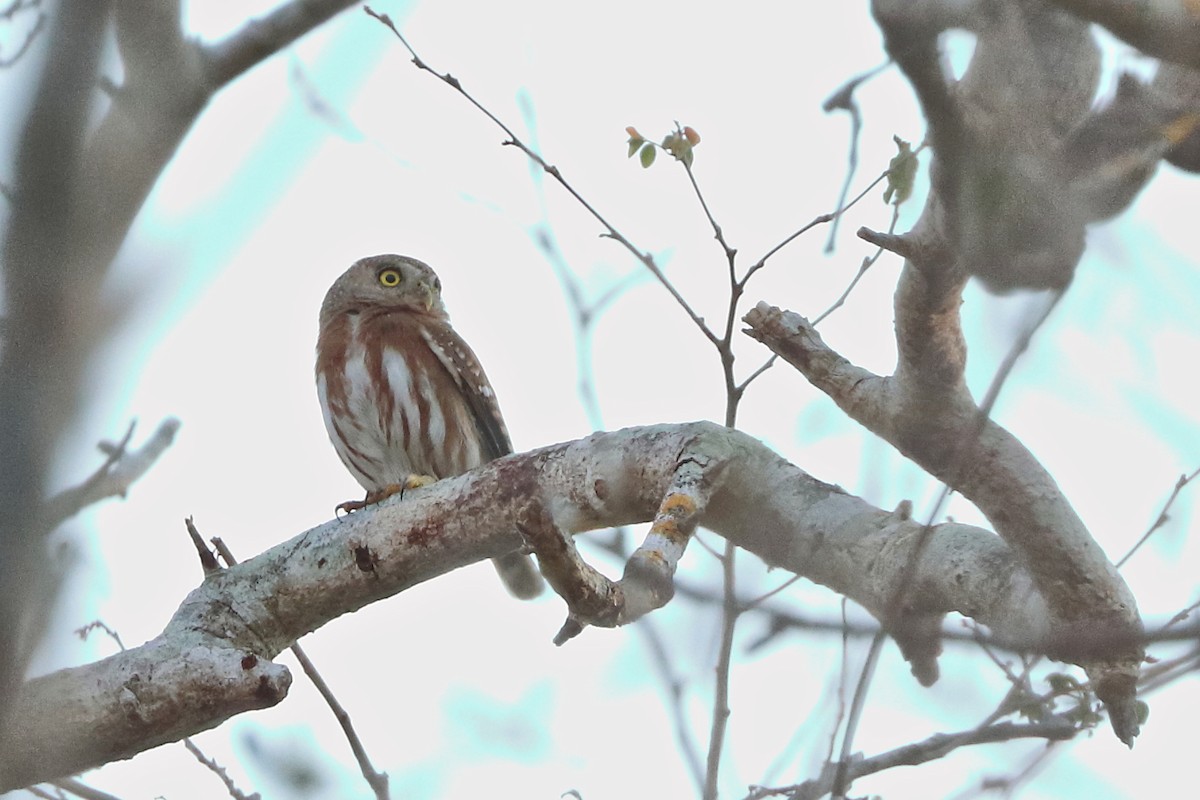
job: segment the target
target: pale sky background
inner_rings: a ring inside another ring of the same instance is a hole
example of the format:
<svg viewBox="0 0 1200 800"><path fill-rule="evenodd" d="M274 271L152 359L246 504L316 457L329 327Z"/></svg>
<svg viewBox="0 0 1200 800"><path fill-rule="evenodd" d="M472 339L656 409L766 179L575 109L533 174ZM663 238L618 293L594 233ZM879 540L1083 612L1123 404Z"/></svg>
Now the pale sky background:
<svg viewBox="0 0 1200 800"><path fill-rule="evenodd" d="M59 472L62 485L80 481L100 462L91 447L139 419L136 445L167 415L183 420L176 443L124 502L111 501L79 517L64 535L79 559L42 669L92 660L113 651L109 640L74 641L70 630L100 617L133 646L157 634L201 574L181 520L186 517L245 559L330 518L334 505L362 493L334 455L321 423L311 372L318 306L326 288L357 257L389 251L418 256L439 270L452 320L488 368L518 451L581 437L591 430L577 391L576 339L559 284L533 235L547 229L592 298L630 275L641 276L599 320L592 345L594 372L605 428L722 416L724 399L716 356L660 287L563 190L535 174L492 124L448 87L415 68L389 31L353 9L245 76L215 97L151 196L104 292L130 302L129 320L95 372L93 403ZM677 120L701 132L694 171L743 268L835 202L845 173L848 117L821 113L820 103L845 81L885 59L866 4L746 3L735 7L623 0L598 5L541 1L380 2L428 63L449 73L542 153L633 242L656 253L681 291L712 321L724 314L725 263L681 169L665 158L648 171L625 157L625 125L658 140ZM304 640L400 798L555 798L574 788L584 799L694 796L655 670L639 630L589 631L561 649L550 644L565 612L558 598L510 602L487 564L461 570L336 621ZM1179 475L1200 465L1198 271L1193 246L1197 181L1166 167L1130 213L1094 231L1075 285L1018 368L994 412L1049 468L1114 560L1150 525ZM749 783L803 781L826 753L840 652L836 636L792 633L746 656L762 622L749 618L740 627L722 797L741 797ZM739 423L810 473L888 508L909 497L927 515L939 487L885 445L857 429L792 369L776 366L745 397ZM1198 682L1193 678L1151 698L1151 721L1131 754L1103 727L1070 743L1020 797L1134 798L1189 781ZM288 655L296 680L286 702L195 738L248 791L291 798L261 764L263 754L294 760L320 776L314 797L370 797L338 728ZM936 687L921 690L889 643L855 745L869 756L937 732L973 727L1001 700L1005 682L976 650L950 646ZM816 317L841 293L870 249L852 236L859 225L886 229L890 214L876 190L842 222L836 253L824 255L825 227L782 251L751 283L744 308L761 299ZM1190 492L1175 506L1172 520L1124 570L1148 621L1162 620L1196 599L1197 552ZM888 373L894 361L891 300L899 260L885 256L821 330L825 340L861 366ZM719 615L679 600L651 616L685 685L694 739L706 747ZM962 750L940 763L857 781L854 793L943 798L1019 768L1040 748L1036 742ZM894 134L918 142L924 127L905 84L893 68L857 92L866 120L855 193L888 165ZM87 777L122 797L222 797L217 781L174 744ZM972 388L981 396L1028 309L1028 298L992 298L972 286L964 303ZM219 39L274 3L188 3L186 26L203 40ZM779 600L811 616L835 616L837 597L802 581ZM695 545L681 564L680 579L716 586L717 562ZM786 580L743 555L741 586L768 589ZM740 375L762 363L764 348L741 336ZM0 89L15 99L29 72L0 75ZM960 499L944 514L982 522ZM904 208L901 231L916 218L920 197Z"/></svg>

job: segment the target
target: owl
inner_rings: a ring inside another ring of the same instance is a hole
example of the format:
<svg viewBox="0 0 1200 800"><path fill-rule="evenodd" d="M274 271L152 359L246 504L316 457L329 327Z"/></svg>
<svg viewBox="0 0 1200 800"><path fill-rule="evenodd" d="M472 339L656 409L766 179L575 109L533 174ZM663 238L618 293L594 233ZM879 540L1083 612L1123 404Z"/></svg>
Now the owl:
<svg viewBox="0 0 1200 800"><path fill-rule="evenodd" d="M352 511L399 492L463 473L513 451L493 389L473 351L452 327L442 301L440 279L428 265L411 257L387 254L359 259L331 285L321 305L316 357L316 383L326 429L339 458L366 492L365 500L343 503L339 508ZM493 561L508 590L518 598L530 598L540 593L543 581L529 556L515 552Z"/></svg>

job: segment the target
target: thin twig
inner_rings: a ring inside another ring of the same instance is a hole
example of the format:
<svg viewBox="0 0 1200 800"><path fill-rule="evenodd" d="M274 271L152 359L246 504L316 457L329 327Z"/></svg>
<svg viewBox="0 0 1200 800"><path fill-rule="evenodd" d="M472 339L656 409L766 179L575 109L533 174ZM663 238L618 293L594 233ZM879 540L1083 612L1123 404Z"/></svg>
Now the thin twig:
<svg viewBox="0 0 1200 800"><path fill-rule="evenodd" d="M779 586L753 599L743 606L741 610L747 610L759 607L764 602L768 599L780 593L790 586L801 580L801 576L795 575Z"/></svg>
<svg viewBox="0 0 1200 800"><path fill-rule="evenodd" d="M33 25L14 54L6 57L0 57L0 68L9 68L18 62L30 48L42 31L46 21L46 14L39 10ZM1 15L9 22L17 11L38 8L41 3L37 2L27 3L15 2Z"/></svg>
<svg viewBox="0 0 1200 800"><path fill-rule="evenodd" d="M705 777L697 745L693 737L685 706L685 686L683 681L674 674L668 650L653 623L651 617L642 617L633 626L644 636L654 664L667 690L667 695L677 743L688 771L698 791L704 791Z"/></svg>
<svg viewBox="0 0 1200 800"><path fill-rule="evenodd" d="M18 13L40 7L42 0L12 0L7 7L0 9L0 19L10 23Z"/></svg>
<svg viewBox="0 0 1200 800"><path fill-rule="evenodd" d="M892 64L890 60L883 64L852 78L830 96L822 105L822 109L827 113L837 110L845 110L851 117L850 145L846 175L836 206L840 209L845 203L849 189L858 165L858 147L862 124L861 112L854 98L854 92L860 84L873 77ZM841 215L833 220L825 250L826 254L832 253Z"/></svg>
<svg viewBox="0 0 1200 800"><path fill-rule="evenodd" d="M674 674L668 650L653 623L653 617L647 616L637 620L634 626L646 639L654 664L667 691L677 742L698 791L703 791L705 778L697 744L693 738L684 702L685 686L683 681ZM629 561L630 551L623 547L624 537L617 535L611 541L591 540L596 545L624 561ZM618 534L624 533L624 528L613 531Z"/></svg>
<svg viewBox="0 0 1200 800"><path fill-rule="evenodd" d="M864 258L857 273L844 291L831 306L813 320L811 325L815 328L826 318L842 306L869 269L877 262L885 250L881 245L872 255ZM899 205L894 205L893 214L888 230L889 235L894 233L899 218Z"/></svg>
<svg viewBox="0 0 1200 800"><path fill-rule="evenodd" d="M1149 539L1157 530L1164 526L1169 519L1168 512L1183 489L1200 474L1200 468L1190 474L1181 475L1155 521L1145 533L1120 560L1116 562L1116 566L1119 570Z"/></svg>
<svg viewBox="0 0 1200 800"><path fill-rule="evenodd" d="M850 785L851 778L848 770L858 725L865 707L868 690L872 681L886 635L882 631L873 638L854 694L846 721L836 774L831 793L832 800L843 800Z"/></svg>
<svg viewBox="0 0 1200 800"><path fill-rule="evenodd" d="M774 246L753 265L749 268L742 280L743 284L757 271L762 268L769 259L809 230L820 224L825 224L835 220L866 197L870 192L887 178L890 170L885 170L872 181L847 204L830 213L821 214Z"/></svg>
<svg viewBox="0 0 1200 800"><path fill-rule="evenodd" d="M734 388L739 395L743 394L750 384L766 372L777 362L778 354L773 354L764 361L765 362L747 376L742 382Z"/></svg>
<svg viewBox="0 0 1200 800"><path fill-rule="evenodd" d="M1045 765L1051 757L1062 752L1059 741L1048 741L1044 747L1036 751L1032 758L1013 775L1005 777L985 777L981 779L977 788L967 793L960 795L952 800L965 800L970 797L981 796L995 796L998 792L1007 797L1014 797L1017 789L1036 775Z"/></svg>
<svg viewBox="0 0 1200 800"><path fill-rule="evenodd" d="M378 800L387 800L390 796L388 774L376 771L352 723L349 714L340 703L309 657L297 642L290 649L300 664L304 672L329 706L343 731L359 766L361 774L371 788Z"/></svg>
<svg viewBox="0 0 1200 800"><path fill-rule="evenodd" d="M1070 721L1060 717L1055 717L1036 723L1018 723L1002 722L982 729L978 728L950 734L935 734L922 741L900 747L873 757L854 760L847 770L849 778L855 779L902 766L915 766L941 759L960 747L1012 741L1030 738L1051 741L1066 741L1075 737L1079 731ZM747 796L748 800L758 800L773 796L786 796L795 800L815 800L834 791L837 777L828 773L804 783L786 787L755 787Z"/></svg>
<svg viewBox="0 0 1200 800"><path fill-rule="evenodd" d="M712 341L720 357L726 392L725 425L735 428L740 402L747 388L760 376L775 363L776 358L774 354L739 383L735 379L734 366L736 358L731 345L736 323L740 316L739 307L748 283L755 273L765 265L767 256L753 265L739 278L737 274L736 263L737 249L729 244L705 197L689 161L680 159L695 195L714 233L714 237L721 247L727 264L729 292L724 329L719 339ZM793 238L819 224L819 218L794 234Z"/></svg>
<svg viewBox="0 0 1200 800"><path fill-rule="evenodd" d="M717 349L721 359L727 393L726 425L733 427L739 398L733 378L734 355L731 346L733 330L738 317L737 310L746 284L739 281L736 274L736 262L737 250L729 245L724 235L722 226L716 220L702 191L689 162L685 160L680 160L694 193L721 249L726 262L730 293L726 311L726 319L722 336L713 342Z"/></svg>
<svg viewBox="0 0 1200 800"><path fill-rule="evenodd" d="M1200 608L1200 601L1196 601L1175 614L1168 622L1167 625L1173 625L1183 621L1194 611L1198 608Z"/></svg>
<svg viewBox="0 0 1200 800"><path fill-rule="evenodd" d="M850 630L847 612L848 608L848 600L843 596L840 603L842 626L837 695L837 710L829 738L828 746L825 755L824 763L833 763L833 756L837 743L838 732L841 728L847 712L846 702L847 696L846 690L850 667L849 660L850 656L849 651Z"/></svg>
<svg viewBox="0 0 1200 800"><path fill-rule="evenodd" d="M756 262L750 266L740 281L743 286L756 272L764 267L767 261L791 243L810 230L819 225L831 222L837 215L830 213L826 213L817 216L797 230L790 234L770 249Z"/></svg>
<svg viewBox="0 0 1200 800"><path fill-rule="evenodd" d="M715 684L712 720L703 796L704 800L715 800L718 796L718 780L724 740L727 729L727 721L730 714L729 701L729 682L734 634L739 612L736 596L735 571L736 547L731 543L727 543L722 561L725 599L722 620L722 633L715 673Z"/></svg>
<svg viewBox="0 0 1200 800"><path fill-rule="evenodd" d="M115 642L120 651L125 651L126 648L118 632L113 629L101 620L95 620L76 630L75 632L81 639L86 641L91 632L97 630L101 630Z"/></svg>
<svg viewBox="0 0 1200 800"><path fill-rule="evenodd" d="M228 794L235 800L260 800L261 796L256 792L248 795L241 791L229 776L227 770L215 761L204 754L202 750L189 738L185 737L182 741L186 749L204 766L217 776L225 786Z"/></svg>
<svg viewBox="0 0 1200 800"><path fill-rule="evenodd" d="M1035 705L1043 707L1048 713L1053 711L1053 701L1060 694L1053 691L1042 694L1034 692L1030 678L1035 667L1041 663L1041 656L1025 662L1021 674L1015 674L1006 664L1001 667L1010 683L1010 690L992 712L980 723L980 727L990 725L1026 706Z"/></svg>
<svg viewBox="0 0 1200 800"><path fill-rule="evenodd" d="M527 145L498 117L466 91L459 80L448 73L439 73L428 65L416 52L399 31L388 15L376 12L368 6L364 6L365 12L390 29L410 54L416 67L431 74L454 89L478 110L491 120L508 137L504 144L516 147L557 181L605 230L603 235L616 241L641 262L667 291L705 337L715 344L717 340L716 335L676 288L666 277L652 255L639 249L614 226L567 181L556 166L551 165Z"/></svg>
<svg viewBox="0 0 1200 800"><path fill-rule="evenodd" d="M998 368L978 408L976 435L988 420L1001 391L1017 362L1028 349L1034 336L1041 328L1058 305L1065 293L1066 286L1052 292L1046 305L1022 331L1012 345Z"/></svg>
<svg viewBox="0 0 1200 800"><path fill-rule="evenodd" d="M987 640L980 626L971 620L966 622L980 648L989 659L1003 672L1010 683L1015 686L1021 683L1022 677L1013 673L1009 663L1001 659ZM1028 665L1022 676L1027 677L1028 673Z"/></svg>
<svg viewBox="0 0 1200 800"><path fill-rule="evenodd" d="M578 394L592 430L602 430L603 420L592 367L592 345L596 322L603 311L620 297L641 274L640 272L616 282L589 303L579 279L567 262L553 235L544 204L544 195L539 190L539 198L542 199L544 226L538 228L534 236L535 242L549 263L563 290L572 317L576 353ZM536 184L541 173L534 171Z"/></svg>
<svg viewBox="0 0 1200 800"><path fill-rule="evenodd" d="M720 561L722 557L721 553L712 545L707 542L703 536L695 535L692 540L706 552L714 558ZM724 603L723 598L717 602ZM678 591L678 583L676 587Z"/></svg>
<svg viewBox="0 0 1200 800"><path fill-rule="evenodd" d="M48 500L44 510L48 529L52 529L90 505L111 497L125 497L131 486L151 468L171 444L180 426L179 420L169 417L161 422L154 432L140 448L130 451L129 446L137 422L133 420L119 443L100 442L99 448L106 454L106 460L89 478L79 485L63 491Z"/></svg>
<svg viewBox="0 0 1200 800"><path fill-rule="evenodd" d="M690 163L686 161L681 161L696 196L708 221L714 232L714 236L722 248L729 263L730 276L731 282L736 282L733 275L734 261L737 251L729 245L724 236L723 230L714 217L697 181Z"/></svg>
<svg viewBox="0 0 1200 800"><path fill-rule="evenodd" d="M1163 661L1144 668L1139 679L1139 693L1144 696L1173 683L1200 670L1200 650L1194 650L1184 655L1169 661Z"/></svg>
<svg viewBox="0 0 1200 800"><path fill-rule="evenodd" d="M65 778L53 782L53 785L63 792L67 792L85 800L121 800L117 796L91 787L74 778Z"/></svg>
<svg viewBox="0 0 1200 800"><path fill-rule="evenodd" d="M736 426L738 408L746 387L756 376L752 377L738 385L734 373L735 356L732 346L732 338L739 315L738 310L745 288L745 280L738 280L736 269L737 250L729 245L724 235L722 227L714 217L688 160L680 159L696 197L722 251L726 262L729 287L725 324L720 338L713 341L720 360L726 393L725 425L732 428ZM677 136L682 134L677 123Z"/></svg>

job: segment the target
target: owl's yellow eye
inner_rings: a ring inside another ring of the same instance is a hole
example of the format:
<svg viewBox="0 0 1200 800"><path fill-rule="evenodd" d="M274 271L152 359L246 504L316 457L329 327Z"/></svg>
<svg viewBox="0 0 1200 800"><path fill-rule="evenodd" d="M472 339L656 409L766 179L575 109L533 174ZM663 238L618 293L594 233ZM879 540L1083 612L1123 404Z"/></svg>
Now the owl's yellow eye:
<svg viewBox="0 0 1200 800"><path fill-rule="evenodd" d="M398 286L402 280L402 276L400 271L394 268L386 268L378 273L377 279L382 286L390 288Z"/></svg>

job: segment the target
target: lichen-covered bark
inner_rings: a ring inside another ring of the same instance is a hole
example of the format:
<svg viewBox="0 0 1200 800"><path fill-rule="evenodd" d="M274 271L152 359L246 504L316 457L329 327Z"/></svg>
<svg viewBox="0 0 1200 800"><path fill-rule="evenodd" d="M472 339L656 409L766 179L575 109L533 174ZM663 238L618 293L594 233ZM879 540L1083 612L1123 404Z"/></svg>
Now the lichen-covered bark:
<svg viewBox="0 0 1200 800"><path fill-rule="evenodd" d="M850 597L884 620L903 621L887 607L903 580L911 581L908 617L927 620L955 610L988 625L998 637L1037 648L1055 620L1016 554L991 532L951 522L928 529L902 513L885 511L816 479L745 434L707 422L626 429L500 459L477 470L306 531L252 559L212 575L188 595L162 634L148 643L95 663L30 680L16 698L21 725L0 743L0 790L89 768L213 726L242 711L279 702L288 688L287 670L269 660L299 638L335 618L464 565L503 554L521 545L532 501L544 509L553 527L567 534L650 521L664 513L679 513L681 486L704 484L694 520L775 566L796 572ZM917 541L923 541L923 557L910 570ZM936 675L936 666L925 663L919 674Z"/></svg>

